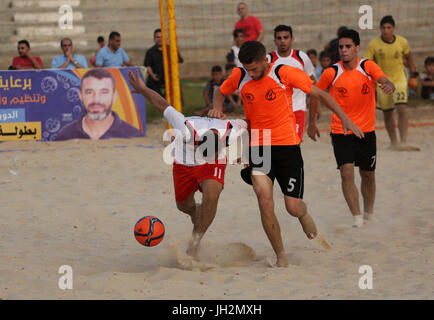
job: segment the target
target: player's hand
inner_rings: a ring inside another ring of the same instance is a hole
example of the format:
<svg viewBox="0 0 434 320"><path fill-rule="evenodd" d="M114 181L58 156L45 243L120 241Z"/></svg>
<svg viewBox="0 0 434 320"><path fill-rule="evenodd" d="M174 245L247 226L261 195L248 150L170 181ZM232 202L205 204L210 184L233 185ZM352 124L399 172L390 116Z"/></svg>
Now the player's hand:
<svg viewBox="0 0 434 320"><path fill-rule="evenodd" d="M134 90L130 91L133 93L141 93L141 92L146 86L139 74L139 70L136 70L136 76L134 76L134 74L130 69L128 72L129 77L129 81Z"/></svg>
<svg viewBox="0 0 434 320"><path fill-rule="evenodd" d="M364 138L364 134L362 130L357 126L347 117L343 122L342 120L343 131L344 129L344 134L347 135L348 131L350 131L359 138Z"/></svg>
<svg viewBox="0 0 434 320"><path fill-rule="evenodd" d="M309 137L314 141L316 141L316 136L320 137L320 133L318 127L314 124L310 124L308 127L307 132Z"/></svg>
<svg viewBox="0 0 434 320"><path fill-rule="evenodd" d="M395 89L394 85L390 82L386 83L384 83L379 85L381 89L384 93L390 95L388 94L392 94L395 90Z"/></svg>
<svg viewBox="0 0 434 320"><path fill-rule="evenodd" d="M215 109L210 109L208 113L208 117L213 118L221 119L222 120L226 120L227 118L227 116L222 112Z"/></svg>

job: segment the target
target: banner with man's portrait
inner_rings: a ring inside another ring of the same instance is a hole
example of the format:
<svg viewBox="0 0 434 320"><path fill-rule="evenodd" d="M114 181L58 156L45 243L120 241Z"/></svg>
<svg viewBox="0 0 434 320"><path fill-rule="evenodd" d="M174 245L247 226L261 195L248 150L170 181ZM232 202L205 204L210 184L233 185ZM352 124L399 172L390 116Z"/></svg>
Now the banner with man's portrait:
<svg viewBox="0 0 434 320"><path fill-rule="evenodd" d="M66 126L78 120L85 112L84 106L80 97L81 89L81 79L90 69L51 69L49 70L30 70L0 71L0 141L15 140L33 140L52 141L56 140L56 135ZM140 67L132 67L128 68L106 68L114 80L116 95L110 108L118 117L122 121L139 130L143 136L146 132L146 102L142 95L131 93L131 87L128 81L128 70L132 70L135 74L138 68L140 76L144 79L144 69ZM127 133L119 137L128 137Z"/></svg>

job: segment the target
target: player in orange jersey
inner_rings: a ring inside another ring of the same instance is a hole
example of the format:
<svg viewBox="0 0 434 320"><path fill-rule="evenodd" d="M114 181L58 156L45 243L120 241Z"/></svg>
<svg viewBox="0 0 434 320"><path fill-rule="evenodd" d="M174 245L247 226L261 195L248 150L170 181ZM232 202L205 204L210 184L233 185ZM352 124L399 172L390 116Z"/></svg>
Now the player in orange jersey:
<svg viewBox="0 0 434 320"><path fill-rule="evenodd" d="M371 60L357 58L360 47L360 40L358 32L354 30L346 30L340 34L338 48L340 56L342 60L325 70L317 84L318 88L324 90L330 87L330 94L354 123L363 130L365 135L364 139L358 139L354 134L344 135L344 130L341 122L335 114L332 115L331 136L336 161L341 174L343 194L354 218L353 227L363 227L364 223L360 211L357 187L354 182L354 166L358 166L361 178L361 189L364 205L364 219L373 221L373 211L375 196L376 139L375 130L375 109L376 105L375 94L375 87L377 81L384 94L393 94L395 88L377 64ZM313 123L309 124L308 135L315 141L317 130L313 117Z"/></svg>
<svg viewBox="0 0 434 320"><path fill-rule="evenodd" d="M213 108L209 113L210 117L226 118L222 111L222 106L225 96L239 89L242 96L246 119L250 120L251 130L249 166L242 171L243 180L252 185L258 200L262 223L264 229L277 257L277 266L288 266L288 259L284 251L279 224L274 212L273 187L274 179L277 179L284 197L286 210L293 216L298 218L308 239L314 239L317 235L317 230L312 218L308 213L306 205L303 201L304 180L303 161L300 150L300 138L296 131L296 124L291 97L293 88L301 89L306 93L318 98L341 118L345 132L350 130L360 137L364 137L362 131L354 125L337 104L328 94L312 85L312 81L306 73L292 66L270 64L266 56L265 47L258 41L246 41L240 49L239 58L244 68L234 68L232 73L215 92Z"/></svg>

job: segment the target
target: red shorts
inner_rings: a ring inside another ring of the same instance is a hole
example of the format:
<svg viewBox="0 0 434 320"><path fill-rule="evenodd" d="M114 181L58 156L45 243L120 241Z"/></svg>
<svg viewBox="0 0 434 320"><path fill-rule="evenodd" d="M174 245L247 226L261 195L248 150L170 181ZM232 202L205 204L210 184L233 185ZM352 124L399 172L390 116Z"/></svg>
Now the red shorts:
<svg viewBox="0 0 434 320"><path fill-rule="evenodd" d="M303 137L306 124L306 112L302 110L297 110L299 111L295 111L294 113L296 120L296 126L297 132L299 136L301 141L303 141Z"/></svg>
<svg viewBox="0 0 434 320"><path fill-rule="evenodd" d="M211 164L207 163L199 166L185 166L174 162L173 167L173 176L176 202L180 202L184 201L189 197L191 193L197 191L197 190L201 191L199 184L203 181L211 179L215 180L221 183L224 188L224 179L226 164Z"/></svg>

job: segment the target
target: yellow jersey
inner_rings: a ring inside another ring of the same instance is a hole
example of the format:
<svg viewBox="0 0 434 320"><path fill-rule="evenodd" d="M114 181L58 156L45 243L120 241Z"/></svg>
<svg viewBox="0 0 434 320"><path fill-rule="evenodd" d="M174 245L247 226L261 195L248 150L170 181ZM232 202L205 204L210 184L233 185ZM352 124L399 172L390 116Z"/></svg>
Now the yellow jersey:
<svg viewBox="0 0 434 320"><path fill-rule="evenodd" d="M403 56L408 54L410 52L410 48L408 42L405 38L398 35L394 35L394 40L390 43L385 42L381 37L375 38L371 40L365 52L365 58L375 61L387 76L393 83L400 81L407 81L407 73L403 61Z"/></svg>

